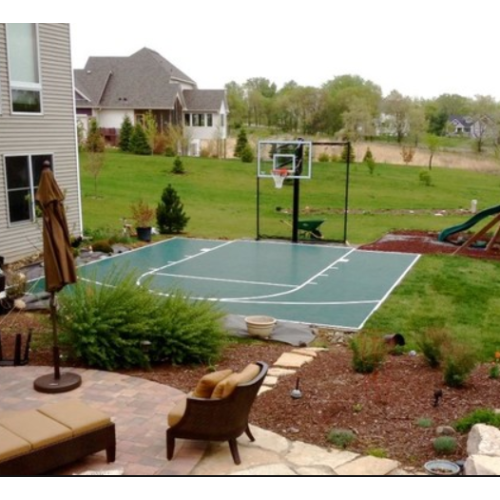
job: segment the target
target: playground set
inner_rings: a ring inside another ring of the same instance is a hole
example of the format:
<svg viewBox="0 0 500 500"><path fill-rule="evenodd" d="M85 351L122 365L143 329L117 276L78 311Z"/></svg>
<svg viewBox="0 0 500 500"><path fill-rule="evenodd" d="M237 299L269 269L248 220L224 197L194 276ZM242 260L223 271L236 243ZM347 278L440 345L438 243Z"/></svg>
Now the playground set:
<svg viewBox="0 0 500 500"><path fill-rule="evenodd" d="M464 223L453 226L442 231L438 238L440 242L448 242L460 245L454 254L458 254L467 249L472 247L479 248L484 248L486 253L491 253L496 245L500 243L500 204L481 211L476 214ZM467 238L460 237L461 233L468 231L478 224L493 215L493 219L482 228ZM491 238L485 238L488 234L496 225L497 227Z"/></svg>

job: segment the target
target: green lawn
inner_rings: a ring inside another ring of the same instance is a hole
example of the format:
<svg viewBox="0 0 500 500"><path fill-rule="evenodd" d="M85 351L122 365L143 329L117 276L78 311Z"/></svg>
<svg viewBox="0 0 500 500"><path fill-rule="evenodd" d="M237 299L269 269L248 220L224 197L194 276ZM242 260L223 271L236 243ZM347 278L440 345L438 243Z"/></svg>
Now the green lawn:
<svg viewBox="0 0 500 500"><path fill-rule="evenodd" d="M93 180L85 169L85 155L82 156L82 195L85 226L86 230L106 227L119 232L122 218L130 218L130 204L141 198L155 206L159 202L163 189L170 183L179 192L190 220L187 229L187 236L232 239L256 236L256 167L233 160L183 158L186 175L178 176L171 174L173 159L164 157L139 157L108 150L105 166L99 179L97 197L94 192ZM444 327L477 348L483 360L491 360L495 352L500 350L498 327L500 323L500 263L453 257L425 256L380 310L369 321L367 328L385 332L401 332L413 343L419 331L432 327ZM426 188L418 179L423 168L385 165L377 165L373 176L361 163L352 167L350 189L350 208L366 212L350 216L348 238L351 243L358 244L374 241L391 229L407 229L440 230L465 220L469 216L399 215L394 213L374 214L377 210L453 210L469 207L472 199L478 199L480 210L500 203L500 175L436 168L431 171L432 186ZM339 212L344 203L345 166L329 163L314 165L313 180L302 182L301 208L309 208L312 218L325 218L324 231L327 238L338 239L342 238L343 218ZM290 236L290 229L280 221L288 217L275 210L291 208L292 190L286 186L281 190L276 190L271 180L262 180L261 186L262 233Z"/></svg>
<svg viewBox="0 0 500 500"><path fill-rule="evenodd" d="M105 226L117 229L121 228L121 218L130 216L130 204L140 198L156 206L165 187L171 182L180 195L190 220L187 231L190 236L236 239L256 236L256 194L255 165L233 160L220 160L193 158L183 158L187 174L180 176L171 174L173 159L164 157L142 157L107 151L105 166L99 179L97 197L94 192L93 180L85 169L85 156L82 157L82 194L85 229L92 229ZM350 187L350 209L366 211L365 215L350 215L349 220L348 240L356 245L373 241L392 229L412 229L441 230L464 220L466 216L400 215L392 213L373 215L374 210L436 209L434 210L468 208L472 199L479 199L479 207L483 208L500 203L500 176L448 169L435 169L431 172L432 186L426 187L418 180L422 168L384 165L377 165L374 175L370 175L365 165L357 164L352 167ZM323 228L326 238L340 240L343 234L343 216L328 209L340 211L344 207L345 166L331 163L319 164L314 165L313 180L301 182L301 209L311 209L311 218L326 218ZM281 190L276 190L271 180L262 180L261 185L261 233L266 234L289 236L291 230L282 222L287 216L277 212L276 208L292 209L292 189L286 186Z"/></svg>

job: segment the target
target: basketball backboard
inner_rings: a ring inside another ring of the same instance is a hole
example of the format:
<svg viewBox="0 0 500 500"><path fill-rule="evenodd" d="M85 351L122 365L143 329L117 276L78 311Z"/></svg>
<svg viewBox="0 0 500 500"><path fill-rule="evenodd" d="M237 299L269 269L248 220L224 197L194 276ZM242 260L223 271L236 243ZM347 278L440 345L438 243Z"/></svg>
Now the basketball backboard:
<svg viewBox="0 0 500 500"><path fill-rule="evenodd" d="M285 175L287 179L311 179L312 175L312 142L298 140L290 141L264 140L266 141L259 141L258 150L258 167L257 176L260 178L274 178L277 172Z"/></svg>

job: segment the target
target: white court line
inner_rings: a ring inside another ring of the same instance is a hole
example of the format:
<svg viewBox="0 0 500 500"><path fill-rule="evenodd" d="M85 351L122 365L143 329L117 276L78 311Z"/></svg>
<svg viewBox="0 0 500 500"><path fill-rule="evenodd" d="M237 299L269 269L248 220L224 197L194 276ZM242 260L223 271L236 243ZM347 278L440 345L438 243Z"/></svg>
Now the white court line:
<svg viewBox="0 0 500 500"><path fill-rule="evenodd" d="M421 255L417 255L416 257L406 270L394 284L382 299L378 303L376 306L369 314L358 328L359 330L363 328L370 318L383 304L393 292L397 286L399 286L404 279L410 272L421 257ZM400 254L403 255L409 255L407 254Z"/></svg>
<svg viewBox="0 0 500 500"><path fill-rule="evenodd" d="M357 250L353 247L349 252L335 261L301 284L288 291L274 294L260 296L246 297L240 297L229 300L235 300L239 302L248 301L262 300L267 299L293 294L303 289L308 285L313 283L319 277L335 266L344 258ZM218 299L222 301L226 299Z"/></svg>
<svg viewBox="0 0 500 500"><path fill-rule="evenodd" d="M194 276L173 274L161 273L156 273L156 276L171 277L191 280L210 281L226 283L233 283L237 284L250 285L260 285L273 287L286 288L296 288L297 285L292 285L272 283L260 282L249 281L241 280L236 280L217 278Z"/></svg>
<svg viewBox="0 0 500 500"><path fill-rule="evenodd" d="M139 277L136 283L138 285L140 285L142 280L149 276L150 276L163 270L174 266L194 259L199 257L204 256L211 252L232 244L236 241L230 241L223 244L214 247L208 250L204 249L199 253L185 258L178 261L172 262L162 267L151 270L144 274Z"/></svg>
<svg viewBox="0 0 500 500"><path fill-rule="evenodd" d="M263 305L279 305L277 306L285 305L312 306L335 305L359 305L374 304L378 304L379 300L355 301L346 301L324 302L289 302L275 301L277 302L269 301L245 301L237 299L220 299L219 302L230 303L252 304Z"/></svg>

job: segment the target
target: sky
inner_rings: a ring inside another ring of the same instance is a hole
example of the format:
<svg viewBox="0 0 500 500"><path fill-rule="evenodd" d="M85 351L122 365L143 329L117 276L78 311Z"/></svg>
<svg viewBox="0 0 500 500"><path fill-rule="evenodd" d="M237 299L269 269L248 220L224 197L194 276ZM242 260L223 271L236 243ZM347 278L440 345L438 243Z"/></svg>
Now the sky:
<svg viewBox="0 0 500 500"><path fill-rule="evenodd" d="M384 96L394 89L413 98L433 98L445 93L454 93L469 97L488 94L500 101L499 38L498 31L500 5L492 0L348 0L341 1L315 0L300 1L252 0L244 3L232 0L196 0L169 2L146 0L125 2L88 0L82 3L25 0L23 11L36 20L47 19L71 20L73 67L83 68L89 56L129 56L144 47L154 49L198 83L199 89L223 88L230 80L242 84L249 78L264 77L280 86L291 80L303 85L319 87L339 75L356 74L381 86ZM14 6L2 6L2 15L9 20L21 20Z"/></svg>

